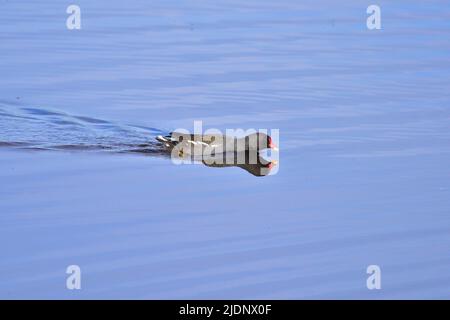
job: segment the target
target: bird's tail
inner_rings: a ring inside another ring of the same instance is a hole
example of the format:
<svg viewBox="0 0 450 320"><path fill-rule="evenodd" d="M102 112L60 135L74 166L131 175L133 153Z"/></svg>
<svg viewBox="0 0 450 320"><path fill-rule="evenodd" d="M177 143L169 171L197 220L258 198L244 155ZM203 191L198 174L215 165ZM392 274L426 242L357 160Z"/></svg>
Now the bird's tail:
<svg viewBox="0 0 450 320"><path fill-rule="evenodd" d="M164 144L164 146L169 147L167 148L172 148L179 142L173 138L171 134L165 136L159 135L156 138L156 140Z"/></svg>

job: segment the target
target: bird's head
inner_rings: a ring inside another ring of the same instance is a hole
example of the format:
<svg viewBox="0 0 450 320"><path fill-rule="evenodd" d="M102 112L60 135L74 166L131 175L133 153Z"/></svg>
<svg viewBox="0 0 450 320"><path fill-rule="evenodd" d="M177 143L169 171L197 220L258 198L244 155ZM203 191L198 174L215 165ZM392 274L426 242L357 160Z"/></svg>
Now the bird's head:
<svg viewBox="0 0 450 320"><path fill-rule="evenodd" d="M276 151L278 151L278 147L270 136L262 132L257 132L247 136L248 141L249 149L258 150L270 149Z"/></svg>

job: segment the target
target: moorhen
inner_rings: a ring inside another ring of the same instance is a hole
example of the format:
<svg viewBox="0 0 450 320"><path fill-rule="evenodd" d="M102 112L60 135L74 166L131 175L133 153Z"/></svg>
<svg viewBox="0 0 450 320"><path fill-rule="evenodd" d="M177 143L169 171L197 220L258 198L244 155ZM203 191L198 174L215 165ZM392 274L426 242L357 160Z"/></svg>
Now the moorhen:
<svg viewBox="0 0 450 320"><path fill-rule="evenodd" d="M172 132L166 136L159 135L155 138L167 148L172 149L176 146L178 150L182 150L183 154L193 154L195 150L196 154L202 154L204 148L209 147L210 153L239 152L247 150L260 151L266 149L278 150L271 137L264 133L258 132L239 138L223 135L209 135L187 134ZM200 153L194 148L199 148L201 146Z"/></svg>

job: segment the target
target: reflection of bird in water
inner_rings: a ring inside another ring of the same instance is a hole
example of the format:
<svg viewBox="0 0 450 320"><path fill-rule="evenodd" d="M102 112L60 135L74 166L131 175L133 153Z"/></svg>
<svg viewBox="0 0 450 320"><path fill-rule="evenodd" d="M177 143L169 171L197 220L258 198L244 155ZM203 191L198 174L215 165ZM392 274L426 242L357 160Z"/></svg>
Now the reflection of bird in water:
<svg viewBox="0 0 450 320"><path fill-rule="evenodd" d="M210 167L239 167L256 176L265 176L269 174L273 168L277 163L275 160L269 161L258 155L257 163L250 163L249 161L250 155L248 150L243 152L235 152L230 156L228 152L223 154L224 161L217 163L208 159L203 158L202 163ZM245 162L237 161L241 157L245 157ZM232 159L231 161L228 159Z"/></svg>
<svg viewBox="0 0 450 320"><path fill-rule="evenodd" d="M241 138L219 135L202 135L184 134L173 132L167 136L158 135L156 139L171 153L172 159L183 160L187 159L200 162L209 167L239 167L256 176L264 176L268 175L273 167L278 162L265 160L258 152L266 149L279 150L273 142L271 137L264 133L260 132L254 133Z"/></svg>

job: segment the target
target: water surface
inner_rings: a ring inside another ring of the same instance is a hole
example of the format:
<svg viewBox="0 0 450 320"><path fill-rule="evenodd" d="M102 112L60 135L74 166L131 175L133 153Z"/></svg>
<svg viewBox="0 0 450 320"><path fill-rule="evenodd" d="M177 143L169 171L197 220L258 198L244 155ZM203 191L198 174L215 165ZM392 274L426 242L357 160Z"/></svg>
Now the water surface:
<svg viewBox="0 0 450 320"><path fill-rule="evenodd" d="M0 140L5 144L29 139L59 145L63 141L100 141L99 146L150 143L154 135L181 127L191 129L194 120L202 120L205 128L279 128L281 153L278 174L260 179L236 168L215 169L199 165L176 166L164 158L63 148L58 151L19 150L12 145L0 148L0 298L346 298L450 298L450 220L449 145L450 11L447 1L381 1L383 30L371 31L366 28L366 4L356 0L337 4L332 1L196 1L76 1L82 11L82 30L66 30L66 4L52 0L35 3L24 1L0 1ZM72 263L82 268L82 290L67 291L65 269ZM366 268L375 263L382 269L382 290L366 289ZM60 132L71 134L67 140Z"/></svg>

